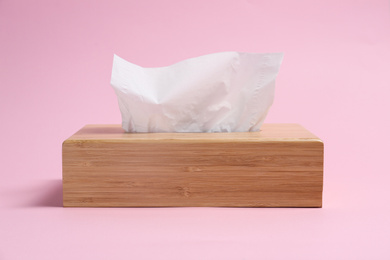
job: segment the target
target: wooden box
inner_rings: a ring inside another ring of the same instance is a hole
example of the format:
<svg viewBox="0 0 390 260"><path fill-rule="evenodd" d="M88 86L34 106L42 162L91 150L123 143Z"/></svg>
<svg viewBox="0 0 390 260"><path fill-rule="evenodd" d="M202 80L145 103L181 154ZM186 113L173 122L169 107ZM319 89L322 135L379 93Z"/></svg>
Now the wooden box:
<svg viewBox="0 0 390 260"><path fill-rule="evenodd" d="M192 206L251 207L322 207L323 171L323 144L321 140L297 124L263 124L261 132L229 133L125 133L120 125L87 125L65 141L63 145L63 205L69 207L165 207Z"/></svg>

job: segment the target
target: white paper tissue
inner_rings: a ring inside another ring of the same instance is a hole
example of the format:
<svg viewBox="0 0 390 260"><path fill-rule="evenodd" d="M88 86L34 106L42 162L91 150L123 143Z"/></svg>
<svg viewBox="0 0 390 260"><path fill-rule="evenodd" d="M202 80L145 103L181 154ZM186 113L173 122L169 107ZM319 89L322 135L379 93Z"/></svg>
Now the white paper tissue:
<svg viewBox="0 0 390 260"><path fill-rule="evenodd" d="M275 80L283 57L283 53L256 53L222 52L188 59L166 67L152 68L144 68L126 61L118 56L114 55L111 83L117 95L122 118L122 126L126 132L235 132L258 131L266 116L267 112L273 101L274 96Z"/></svg>

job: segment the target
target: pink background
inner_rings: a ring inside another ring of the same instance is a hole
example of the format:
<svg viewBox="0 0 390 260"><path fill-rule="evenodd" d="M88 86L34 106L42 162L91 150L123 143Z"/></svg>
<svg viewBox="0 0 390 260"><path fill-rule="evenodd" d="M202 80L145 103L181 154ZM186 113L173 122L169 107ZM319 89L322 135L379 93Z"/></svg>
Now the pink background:
<svg viewBox="0 0 390 260"><path fill-rule="evenodd" d="M250 0L190 1L116 1L0 0L0 161L0 259L390 259L390 187L389 149L390 45L390 2L385 0L275 1ZM230 50L252 52L284 52L285 56L277 81L276 99L265 122L300 123L321 138L325 144L325 171L323 209L148 208L62 208L61 159L61 142L87 123L120 123L121 119L115 94L109 83L114 53L142 66L161 66L199 55Z"/></svg>

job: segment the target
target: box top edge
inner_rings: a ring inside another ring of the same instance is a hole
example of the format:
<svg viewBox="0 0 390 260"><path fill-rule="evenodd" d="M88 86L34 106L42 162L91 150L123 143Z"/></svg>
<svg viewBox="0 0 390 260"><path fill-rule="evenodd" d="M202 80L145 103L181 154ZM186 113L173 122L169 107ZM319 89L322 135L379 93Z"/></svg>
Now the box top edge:
<svg viewBox="0 0 390 260"><path fill-rule="evenodd" d="M95 141L104 142L126 142L149 141L154 142L159 141L180 142L193 140L193 141L216 142L233 142L237 141L256 142L260 141L265 142L276 142L281 141L285 142L289 141L310 142L323 142L319 138L298 124L263 124L262 129L257 132L205 133L127 133L122 129L120 125L113 124L111 125L97 125L89 124L82 128L66 140L63 143L72 142L87 141L91 142Z"/></svg>

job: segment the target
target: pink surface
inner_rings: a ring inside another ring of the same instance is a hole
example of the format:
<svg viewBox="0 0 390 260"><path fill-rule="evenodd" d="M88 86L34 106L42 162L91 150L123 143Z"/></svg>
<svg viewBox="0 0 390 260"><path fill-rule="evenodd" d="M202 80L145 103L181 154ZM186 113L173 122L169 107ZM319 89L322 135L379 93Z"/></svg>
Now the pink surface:
<svg viewBox="0 0 390 260"><path fill-rule="evenodd" d="M390 188L389 148L390 42L390 2L384 0L336 1L262 1L258 0L184 1L40 1L2 0L0 4L0 99L1 141L0 222L0 259L390 259ZM167 208L79 209L61 207L61 142L87 123L121 123L115 93L109 85L113 53L142 66L163 66L187 58L209 53L230 50L252 52L284 52L285 56L277 82L276 99L265 122L300 123L325 141L324 207L320 209Z"/></svg>

